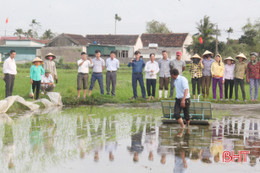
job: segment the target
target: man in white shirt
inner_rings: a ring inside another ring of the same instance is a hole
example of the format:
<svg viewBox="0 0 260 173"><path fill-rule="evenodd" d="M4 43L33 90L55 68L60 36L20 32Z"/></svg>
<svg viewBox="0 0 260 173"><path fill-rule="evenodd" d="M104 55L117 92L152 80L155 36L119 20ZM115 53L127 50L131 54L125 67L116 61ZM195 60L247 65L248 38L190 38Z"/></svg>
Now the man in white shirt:
<svg viewBox="0 0 260 173"><path fill-rule="evenodd" d="M92 92L93 87L94 89L95 81L98 80L99 85L101 94L103 95L104 94L103 79L103 75L102 73L105 67L105 61L99 56L101 56L101 52L100 50L96 50L95 53L96 58L95 58L92 60L93 64L93 72L91 78L91 84L89 90L89 96L91 96Z"/></svg>
<svg viewBox="0 0 260 173"><path fill-rule="evenodd" d="M106 60L106 66L107 70L106 75L106 85L107 95L111 94L110 93L110 83L112 80L112 90L111 92L112 96L115 96L115 91L117 75L117 71L119 68L119 60L115 58L116 54L116 52L115 51L111 51L110 56L111 57Z"/></svg>
<svg viewBox="0 0 260 173"><path fill-rule="evenodd" d="M55 86L54 81L52 75L51 75L49 70L45 70L45 75L42 75L41 80L41 86L42 94L45 94L45 92L49 92L53 90Z"/></svg>
<svg viewBox="0 0 260 173"><path fill-rule="evenodd" d="M151 98L154 99L155 95L156 85L157 74L159 71L159 66L157 62L155 62L155 55L156 54L152 53L150 55L150 61L147 62L145 66L145 70L146 74L145 76L146 80L146 84L147 92L149 99L150 102ZM152 97L151 94L151 85L152 87Z"/></svg>
<svg viewBox="0 0 260 173"><path fill-rule="evenodd" d="M78 67L77 85L77 96L78 100L80 97L80 93L82 84L83 82L83 88L84 92L83 97L86 98L88 83L88 78L89 68L93 66L93 64L91 58L88 59L86 54L87 53L83 52L81 54L81 59L77 61Z"/></svg>
<svg viewBox="0 0 260 173"><path fill-rule="evenodd" d="M5 96L6 98L10 96L12 96L14 83L15 77L15 76L17 73L15 59L14 59L16 55L16 52L13 50L11 50L10 53L9 59L8 57L4 62L3 66L4 80L6 84L5 87Z"/></svg>

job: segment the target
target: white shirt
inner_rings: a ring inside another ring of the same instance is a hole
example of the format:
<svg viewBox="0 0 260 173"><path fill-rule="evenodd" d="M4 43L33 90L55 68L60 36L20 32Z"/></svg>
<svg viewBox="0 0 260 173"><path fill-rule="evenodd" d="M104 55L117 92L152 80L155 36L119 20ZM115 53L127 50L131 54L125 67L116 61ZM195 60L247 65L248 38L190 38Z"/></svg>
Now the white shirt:
<svg viewBox="0 0 260 173"><path fill-rule="evenodd" d="M93 64L93 72L96 73L102 73L103 69L103 66L105 66L105 62L102 58L96 59L98 58L95 58L92 60Z"/></svg>
<svg viewBox="0 0 260 173"><path fill-rule="evenodd" d="M115 58L113 60L110 58L109 57L106 61L107 72L108 71L117 71L119 68L119 60Z"/></svg>
<svg viewBox="0 0 260 173"><path fill-rule="evenodd" d="M146 71L145 78L148 79L157 79L157 74L159 71L159 67L158 63L154 61L153 63L150 61L148 61L145 66L145 73ZM152 69L154 72L151 72Z"/></svg>
<svg viewBox="0 0 260 173"><path fill-rule="evenodd" d="M89 73L89 67L92 67L93 66L93 62L92 64L89 60L84 61L85 62L80 66L78 65L81 64L83 61L82 59L81 59L77 61L78 67L78 73L85 73L83 74L88 73Z"/></svg>
<svg viewBox="0 0 260 173"><path fill-rule="evenodd" d="M53 78L51 74L50 73L48 77L47 77L44 75L41 76L41 83L54 83L54 82ZM41 84L44 85L48 86L48 84Z"/></svg>
<svg viewBox="0 0 260 173"><path fill-rule="evenodd" d="M4 62L3 67L3 73L6 74L16 75L17 73L15 60L10 58L11 57L7 58Z"/></svg>
<svg viewBox="0 0 260 173"><path fill-rule="evenodd" d="M175 80L174 84L176 89L176 98L178 99L182 99L184 97L184 93L186 89L188 89L188 93L185 99L186 99L190 98L189 87L188 80L183 76L178 75L178 76Z"/></svg>
<svg viewBox="0 0 260 173"><path fill-rule="evenodd" d="M230 64L232 65L225 64L224 74L223 78L225 81L225 79L229 80L233 80L234 78L234 74L235 64Z"/></svg>

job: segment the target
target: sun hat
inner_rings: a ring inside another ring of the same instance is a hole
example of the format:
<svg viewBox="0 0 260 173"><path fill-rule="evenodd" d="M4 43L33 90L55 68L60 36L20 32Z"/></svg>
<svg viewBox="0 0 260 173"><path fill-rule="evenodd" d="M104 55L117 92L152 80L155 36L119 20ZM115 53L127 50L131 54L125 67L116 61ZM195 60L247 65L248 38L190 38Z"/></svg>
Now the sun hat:
<svg viewBox="0 0 260 173"><path fill-rule="evenodd" d="M238 54L238 56L237 54L236 59L240 58L244 58L244 60L247 60L246 56L242 53Z"/></svg>
<svg viewBox="0 0 260 173"><path fill-rule="evenodd" d="M37 57L33 60L33 64L35 62L43 62L43 60L41 58Z"/></svg>
<svg viewBox="0 0 260 173"><path fill-rule="evenodd" d="M191 59L196 58L201 59L201 57L197 54L196 54L192 56Z"/></svg>
<svg viewBox="0 0 260 173"><path fill-rule="evenodd" d="M235 60L230 56L224 59L224 62L225 64L227 60L231 60L233 64L234 62L235 64Z"/></svg>
<svg viewBox="0 0 260 173"><path fill-rule="evenodd" d="M251 52L250 55L251 58L253 56L257 57L258 55L259 54L255 52Z"/></svg>
<svg viewBox="0 0 260 173"><path fill-rule="evenodd" d="M211 52L207 50L203 53L202 57L204 57L206 55L212 55L213 58L214 53Z"/></svg>
<svg viewBox="0 0 260 173"><path fill-rule="evenodd" d="M49 56L52 56L54 60L56 57L54 54L50 53L48 53L45 57L47 60Z"/></svg>
<svg viewBox="0 0 260 173"><path fill-rule="evenodd" d="M46 73L50 73L50 70L46 69L45 72Z"/></svg>

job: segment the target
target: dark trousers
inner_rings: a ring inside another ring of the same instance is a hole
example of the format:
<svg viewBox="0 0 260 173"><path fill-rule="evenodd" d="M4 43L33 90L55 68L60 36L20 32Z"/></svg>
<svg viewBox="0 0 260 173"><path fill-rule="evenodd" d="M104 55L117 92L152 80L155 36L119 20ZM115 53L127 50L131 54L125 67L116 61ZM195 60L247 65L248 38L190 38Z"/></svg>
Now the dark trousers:
<svg viewBox="0 0 260 173"><path fill-rule="evenodd" d="M89 90L93 91L92 90L93 88L96 80L98 80L99 85L101 94L103 95L104 94L103 79L103 74L101 73L94 73L93 71L91 78L91 84Z"/></svg>
<svg viewBox="0 0 260 173"><path fill-rule="evenodd" d="M196 95L196 85L197 87L197 94L200 95L200 90L201 78L192 78L192 91L193 95Z"/></svg>
<svg viewBox="0 0 260 173"><path fill-rule="evenodd" d="M135 98L139 97L137 95L137 82L138 80L141 88L142 96L144 98L146 98L145 87L144 88L143 74L141 73L132 73L132 85L134 98Z"/></svg>
<svg viewBox="0 0 260 173"><path fill-rule="evenodd" d="M235 98L237 101L238 97L238 86L239 84L242 92L243 99L244 101L246 96L245 92L244 83L244 79L240 79L236 78L234 79L235 87Z"/></svg>
<svg viewBox="0 0 260 173"><path fill-rule="evenodd" d="M115 71L109 72L111 71L107 71L106 74L106 86L107 94L111 93L110 92L110 84L112 81L112 90L111 92L112 96L115 96L115 91L117 76L117 72Z"/></svg>
<svg viewBox="0 0 260 173"><path fill-rule="evenodd" d="M209 95L209 91L211 83L212 77L210 76L203 76L201 80L202 92L202 93L204 97L206 93L208 97Z"/></svg>
<svg viewBox="0 0 260 173"><path fill-rule="evenodd" d="M7 97L12 96L13 90L14 85L15 75L7 74L5 74L4 79L6 85L5 86L5 97Z"/></svg>
<svg viewBox="0 0 260 173"><path fill-rule="evenodd" d="M170 98L172 98L173 97L175 85L174 86L175 79L171 78L170 89Z"/></svg>
<svg viewBox="0 0 260 173"><path fill-rule="evenodd" d="M229 99L227 98L232 99L233 93L234 80L229 80L225 79L225 85L224 83L225 91L225 99ZM229 98L228 95L228 90L229 92Z"/></svg>
<svg viewBox="0 0 260 173"><path fill-rule="evenodd" d="M152 88L152 96L155 97L156 83L156 79L146 79L146 84L147 92L148 96L151 96L151 86Z"/></svg>
<svg viewBox="0 0 260 173"><path fill-rule="evenodd" d="M86 90L87 89L88 81L88 73L78 73L77 80L77 90L81 90L82 84L83 82L83 90Z"/></svg>
<svg viewBox="0 0 260 173"><path fill-rule="evenodd" d="M174 112L174 116L176 119L177 120L182 117L179 115L181 114L181 110L183 110L184 114L184 119L187 120L185 121L190 120L189 111L190 103L190 99L191 98L185 99L185 108L182 108L181 105L181 100L183 99L177 99L176 97L175 101Z"/></svg>
<svg viewBox="0 0 260 173"><path fill-rule="evenodd" d="M163 88L168 91L168 87L170 80L170 78L168 77L159 77L159 90L163 90Z"/></svg>
<svg viewBox="0 0 260 173"><path fill-rule="evenodd" d="M33 81L32 88L34 94L35 92L35 88L36 90L36 98L35 96L36 100L39 98L40 87L41 85L41 81Z"/></svg>

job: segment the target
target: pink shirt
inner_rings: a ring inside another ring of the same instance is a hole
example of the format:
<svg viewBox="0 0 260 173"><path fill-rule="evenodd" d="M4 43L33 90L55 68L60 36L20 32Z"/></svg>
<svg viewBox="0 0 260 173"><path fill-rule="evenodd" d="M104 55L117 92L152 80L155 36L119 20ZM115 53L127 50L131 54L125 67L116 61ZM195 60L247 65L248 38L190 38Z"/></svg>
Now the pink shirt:
<svg viewBox="0 0 260 173"><path fill-rule="evenodd" d="M230 64L232 65L225 64L224 74L223 78L225 81L225 79L229 80L233 80L234 78L234 74L235 64Z"/></svg>

